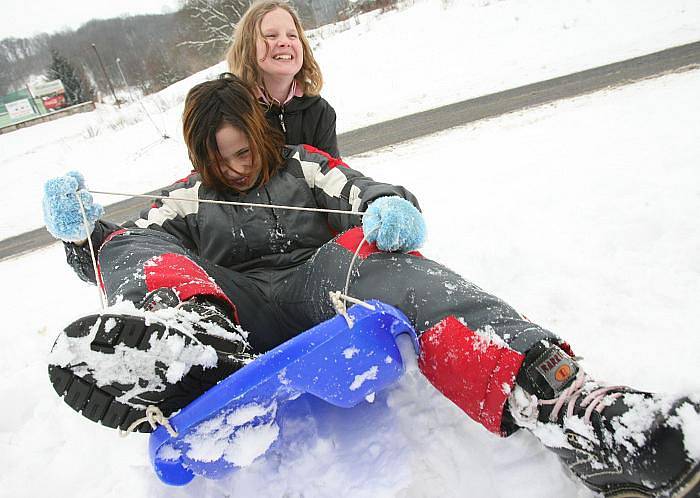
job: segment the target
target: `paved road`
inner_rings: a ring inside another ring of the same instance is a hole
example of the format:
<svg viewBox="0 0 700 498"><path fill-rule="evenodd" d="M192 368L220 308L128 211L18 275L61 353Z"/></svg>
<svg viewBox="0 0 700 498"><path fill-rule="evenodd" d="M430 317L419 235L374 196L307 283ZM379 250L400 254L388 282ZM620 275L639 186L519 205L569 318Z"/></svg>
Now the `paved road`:
<svg viewBox="0 0 700 498"><path fill-rule="evenodd" d="M608 87L622 85L661 74L700 66L700 41L690 44L532 84L464 101L370 126L343 134L338 137L340 149L346 157L370 151L482 119L595 91ZM53 243L54 239L42 228L0 241L0 261L26 253ZM148 201L143 199L129 199L106 207L106 218L121 223L147 205Z"/></svg>

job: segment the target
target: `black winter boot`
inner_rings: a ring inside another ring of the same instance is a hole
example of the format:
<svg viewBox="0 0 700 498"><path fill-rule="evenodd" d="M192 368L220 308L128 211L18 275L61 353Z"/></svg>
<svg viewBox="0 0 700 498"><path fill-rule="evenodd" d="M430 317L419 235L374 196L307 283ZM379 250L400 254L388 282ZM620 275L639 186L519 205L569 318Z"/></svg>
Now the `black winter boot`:
<svg viewBox="0 0 700 498"><path fill-rule="evenodd" d="M184 302L180 302L179 298L171 288L159 288L147 295L144 299L139 308L149 311L164 310L168 308L175 308L186 314L191 313L190 319L193 334L201 343L212 346L218 353L248 360L253 358L247 340L241 340L243 331L236 327L233 315L228 304L221 300L205 296L196 296Z"/></svg>
<svg viewBox="0 0 700 498"><path fill-rule="evenodd" d="M228 318L223 304L198 299L180 303L170 289L159 289L147 297L139 310L129 303L117 305L103 313L84 317L72 323L58 336L50 354L49 377L56 391L70 407L92 420L109 427L127 430L135 421L145 417L148 406L153 406L166 417L185 406L217 383L242 367L254 358L242 331ZM133 430L150 433L154 428L144 421Z"/></svg>
<svg viewBox="0 0 700 498"><path fill-rule="evenodd" d="M700 399L670 398L639 391L623 386L605 386L587 376L573 359L557 346L541 342L527 354L509 402L510 414L519 426L529 429L549 448L559 455L564 464L590 488L608 497L700 497L700 442L697 437L700 426Z"/></svg>

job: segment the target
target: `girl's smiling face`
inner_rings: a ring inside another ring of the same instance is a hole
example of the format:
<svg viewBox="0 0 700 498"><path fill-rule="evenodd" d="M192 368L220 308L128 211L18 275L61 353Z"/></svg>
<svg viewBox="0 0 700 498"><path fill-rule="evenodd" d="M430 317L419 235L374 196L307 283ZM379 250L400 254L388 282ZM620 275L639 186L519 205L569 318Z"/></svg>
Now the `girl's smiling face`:
<svg viewBox="0 0 700 498"><path fill-rule="evenodd" d="M260 168L253 164L253 157L247 136L238 128L225 122L217 130L215 136L219 154L218 165L220 171L228 186L240 192L244 192L251 189L255 184L260 173Z"/></svg>
<svg viewBox="0 0 700 498"><path fill-rule="evenodd" d="M265 76L277 78L282 77L289 77L290 81L299 71L303 63L303 48L293 19L290 13L283 9L278 8L264 15L260 23L260 30L263 38L258 38L256 44L257 62L260 69Z"/></svg>

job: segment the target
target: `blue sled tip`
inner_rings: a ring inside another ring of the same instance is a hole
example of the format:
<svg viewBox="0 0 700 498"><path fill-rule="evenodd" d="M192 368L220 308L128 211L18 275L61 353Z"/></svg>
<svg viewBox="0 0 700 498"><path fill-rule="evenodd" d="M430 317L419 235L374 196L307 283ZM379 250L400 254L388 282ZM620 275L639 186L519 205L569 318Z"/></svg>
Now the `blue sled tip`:
<svg viewBox="0 0 700 498"><path fill-rule="evenodd" d="M377 392L395 383L403 372L403 361L395 339L402 334L408 334L417 354L420 347L415 331L404 314L394 307L375 300L369 300L371 308L356 304L347 310L353 323L351 328L343 317L338 316L323 322L259 357L203 394L169 420L179 435L171 437L163 426L150 435L149 450L154 470L163 483L176 486L186 485L197 475L209 478L220 478L243 465L224 450L219 454L203 453L197 442L213 437L226 440L220 449L233 442L242 428L277 427L276 420L281 405L302 395L308 393L336 406L350 408Z"/></svg>

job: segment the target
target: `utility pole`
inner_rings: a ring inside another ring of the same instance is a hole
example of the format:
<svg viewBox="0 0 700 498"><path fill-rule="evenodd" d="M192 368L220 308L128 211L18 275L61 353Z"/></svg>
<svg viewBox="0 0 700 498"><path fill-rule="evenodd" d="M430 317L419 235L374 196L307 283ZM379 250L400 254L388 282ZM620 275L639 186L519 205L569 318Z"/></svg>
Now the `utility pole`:
<svg viewBox="0 0 700 498"><path fill-rule="evenodd" d="M116 104L118 108L120 108L120 104L111 81L107 73L103 64L100 56L95 44L91 44L91 45L96 54L99 64L106 79L109 87L114 98Z"/></svg>
<svg viewBox="0 0 700 498"><path fill-rule="evenodd" d="M154 127L161 136L163 140L170 138L166 133L161 131L159 127L156 124L151 115L146 108L142 100L140 98L138 101L142 109L149 119ZM120 63L120 58L116 58L116 63L124 84L127 88L132 102L132 104L135 100L131 92L130 87L122 70Z"/></svg>
<svg viewBox="0 0 700 498"><path fill-rule="evenodd" d="M123 82L130 96L132 103L136 101L135 100L132 93L129 85L126 79L123 71L120 64L120 58L116 58L116 64L117 66Z"/></svg>

